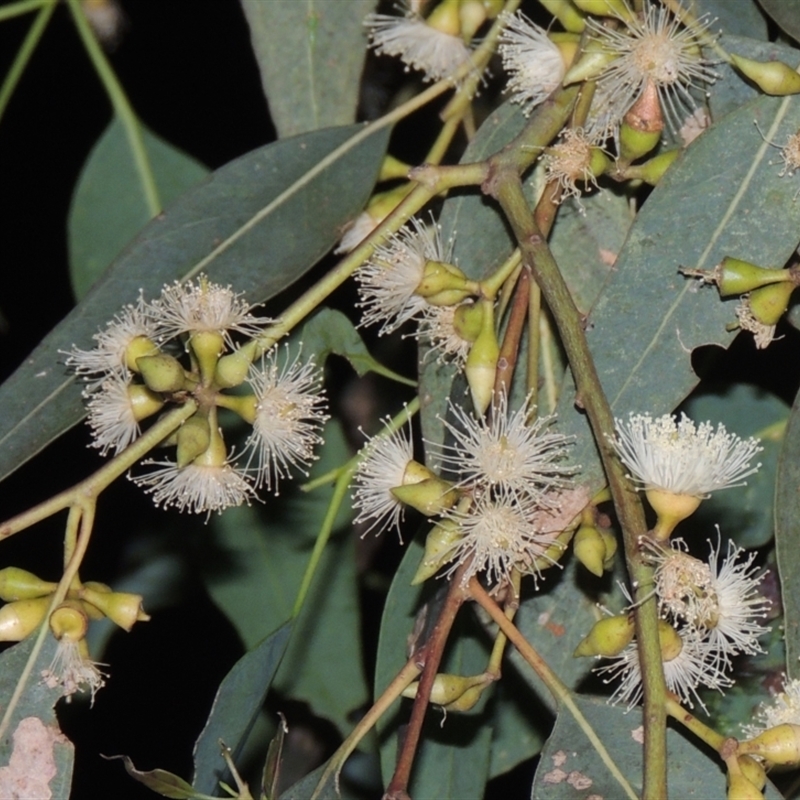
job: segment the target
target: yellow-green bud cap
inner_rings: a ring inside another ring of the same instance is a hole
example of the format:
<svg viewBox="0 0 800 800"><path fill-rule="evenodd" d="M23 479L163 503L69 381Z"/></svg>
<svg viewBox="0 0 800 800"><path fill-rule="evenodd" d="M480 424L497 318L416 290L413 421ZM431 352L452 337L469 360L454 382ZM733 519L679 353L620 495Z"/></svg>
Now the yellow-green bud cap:
<svg viewBox="0 0 800 800"><path fill-rule="evenodd" d="M378 178L378 182L401 178L407 178L411 165L398 159L387 153L382 162Z"/></svg>
<svg viewBox="0 0 800 800"><path fill-rule="evenodd" d="M475 342L481 330L483 315L483 305L480 303L463 303L456 308L453 318L453 327L457 335L462 339L468 342Z"/></svg>
<svg viewBox="0 0 800 800"><path fill-rule="evenodd" d="M186 387L186 375L183 367L177 359L169 355L161 354L153 356L145 356L138 359L137 365L147 387L154 392L163 393L178 392Z"/></svg>
<svg viewBox="0 0 800 800"><path fill-rule="evenodd" d="M21 641L40 625L49 607L51 600L51 595L43 597L17 601L9 603L0 608L0 641Z"/></svg>
<svg viewBox="0 0 800 800"><path fill-rule="evenodd" d="M564 86L593 79L600 75L615 59L619 57L616 53L610 53L604 50L586 50L578 61L567 72L563 81Z"/></svg>
<svg viewBox="0 0 800 800"><path fill-rule="evenodd" d="M459 15L459 0L442 0L433 10L426 20L427 24L431 27L440 32L454 36L459 36L461 32L461 23Z"/></svg>
<svg viewBox="0 0 800 800"><path fill-rule="evenodd" d="M613 657L619 654L633 639L635 628L634 622L630 614L610 617L605 617L596 622L589 633L579 644L573 653L573 657L598 656Z"/></svg>
<svg viewBox="0 0 800 800"><path fill-rule="evenodd" d="M444 262L427 261L423 270L423 276L414 292L418 296L429 298L447 291L460 293L462 295L454 302L460 302L470 294L468 280L462 271L455 266Z"/></svg>
<svg viewBox="0 0 800 800"><path fill-rule="evenodd" d="M137 421L141 421L151 416L161 410L164 405L164 400L158 395L145 386L140 384L132 384L127 387L127 392L131 409L134 417Z"/></svg>
<svg viewBox="0 0 800 800"><path fill-rule="evenodd" d="M658 619L658 632L662 661L667 662L676 658L681 652L683 648L683 640L678 633L666 620Z"/></svg>
<svg viewBox="0 0 800 800"><path fill-rule="evenodd" d="M219 359L225 349L225 342L222 333L215 331L199 331L192 334L189 344L196 358L202 378L206 384L213 379Z"/></svg>
<svg viewBox="0 0 800 800"><path fill-rule="evenodd" d="M89 619L87 614L79 601L66 600L53 611L49 619L49 624L55 638L59 640L63 638L76 642L84 638L88 630Z"/></svg>
<svg viewBox="0 0 800 800"><path fill-rule="evenodd" d="M663 152L643 164L631 166L624 170L623 175L626 179L641 180L653 186L657 185L665 173L680 154L680 150L676 149Z"/></svg>
<svg viewBox="0 0 800 800"><path fill-rule="evenodd" d="M714 270L711 279L717 285L720 296L725 297L747 293L759 287L788 280L791 274L789 269L769 269L738 259L726 256Z"/></svg>
<svg viewBox="0 0 800 800"><path fill-rule="evenodd" d="M604 570L610 570L613 565L615 555L618 548L618 543L617 538L612 531L600 528L599 531L604 541L606 552L604 563Z"/></svg>
<svg viewBox="0 0 800 800"><path fill-rule="evenodd" d="M731 60L734 66L746 77L754 83L767 94L777 96L793 95L800 92L800 75L791 66L779 61L758 62L735 54L731 54Z"/></svg>
<svg viewBox="0 0 800 800"><path fill-rule="evenodd" d="M441 567L451 559L454 553L453 546L462 536L460 528L453 520L443 519L436 524L429 532L426 538L424 555L410 585L417 585L436 574Z"/></svg>
<svg viewBox="0 0 800 800"><path fill-rule="evenodd" d="M605 542L599 531L594 526L581 526L575 534L573 541L573 547L575 555L587 570L598 577L602 577L606 555L606 549Z"/></svg>
<svg viewBox="0 0 800 800"><path fill-rule="evenodd" d="M24 569L13 567L6 567L0 571L0 598L5 602L38 598L52 594L57 587L57 583L42 580L34 574Z"/></svg>
<svg viewBox="0 0 800 800"><path fill-rule="evenodd" d="M761 757L774 764L788 766L800 763L800 726L787 723L783 723L765 731L749 741L740 743L739 752L743 754L751 754Z"/></svg>
<svg viewBox="0 0 800 800"><path fill-rule="evenodd" d="M559 21L566 31L574 33L582 33L585 27L585 16L576 7L571 0L539 0L540 4L548 11Z"/></svg>
<svg viewBox="0 0 800 800"><path fill-rule="evenodd" d="M492 400L496 371L500 350L494 328L493 311L492 301L484 300L480 302L484 310L480 332L472 346L466 360L465 373L476 412L481 415L486 411Z"/></svg>
<svg viewBox="0 0 800 800"><path fill-rule="evenodd" d="M700 505L702 498L693 495L679 494L659 489L646 489L645 494L651 506L658 516L657 524L653 531L653 537L659 541L666 541L678 523L692 515Z"/></svg>
<svg viewBox="0 0 800 800"><path fill-rule="evenodd" d="M767 777L766 772L761 762L749 755L738 755L737 761L740 771L748 781L754 785L759 791L763 789L766 784Z"/></svg>
<svg viewBox="0 0 800 800"><path fill-rule="evenodd" d="M412 484L395 487L391 489L391 493L401 502L414 508L425 515L439 515L452 507L458 499L458 492L453 488L453 484L438 477L434 477Z"/></svg>
<svg viewBox="0 0 800 800"><path fill-rule="evenodd" d="M224 356L218 360L215 373L215 382L221 388L230 388L241 385L247 376L251 365L251 360L248 354L245 350L240 348L234 352Z"/></svg>
<svg viewBox="0 0 800 800"><path fill-rule="evenodd" d="M461 25L461 35L465 42L469 42L480 27L487 19L487 11L482 0L460 0L459 11L459 17Z"/></svg>
<svg viewBox="0 0 800 800"><path fill-rule="evenodd" d="M764 796L760 790L741 772L736 774L728 773L726 800L763 800Z"/></svg>
<svg viewBox="0 0 800 800"><path fill-rule="evenodd" d="M635 21L635 16L624 0L573 0L576 7L585 13L600 16L612 17L618 19L628 22Z"/></svg>
<svg viewBox="0 0 800 800"><path fill-rule="evenodd" d="M151 618L143 610L142 605L143 599L140 595L122 592L103 592L84 587L82 594L85 602L94 606L102 612L109 619L120 627L129 632L137 621L147 621Z"/></svg>
<svg viewBox="0 0 800 800"><path fill-rule="evenodd" d="M177 466L181 468L186 466L207 450L210 444L211 432L208 418L204 414L196 413L186 420L177 432Z"/></svg>
<svg viewBox="0 0 800 800"><path fill-rule="evenodd" d="M749 296L749 305L751 313L756 320L764 325L770 326L776 324L787 310L791 295L796 287L794 282L784 281L759 288L751 292Z"/></svg>
<svg viewBox="0 0 800 800"><path fill-rule="evenodd" d="M448 706L459 698L468 690L478 685L486 685L486 678L483 674L475 676L462 676L453 674L437 673L434 679L429 702L442 706ZM418 690L419 683L415 681L402 692L403 696L411 699L415 698Z"/></svg>
<svg viewBox="0 0 800 800"><path fill-rule="evenodd" d="M134 372L140 371L137 364L139 358L146 356L153 356L159 354L159 349L157 345L147 337L141 335L133 338L126 347L125 352L125 361L127 368Z"/></svg>

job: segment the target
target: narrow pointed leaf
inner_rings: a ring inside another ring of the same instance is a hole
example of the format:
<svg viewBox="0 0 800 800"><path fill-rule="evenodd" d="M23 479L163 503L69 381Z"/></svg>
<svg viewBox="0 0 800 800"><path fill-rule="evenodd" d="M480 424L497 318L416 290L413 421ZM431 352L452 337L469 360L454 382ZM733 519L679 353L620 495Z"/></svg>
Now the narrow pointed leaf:
<svg viewBox="0 0 800 800"><path fill-rule="evenodd" d="M367 49L367 38L363 22L365 17L376 5L375 0L337 0L336 4L325 0L285 0L277 2L264 2L260 0L242 0L242 5L250 30L251 39L271 117L281 138L329 126L352 123L355 119L360 89L360 80Z"/></svg>
<svg viewBox="0 0 800 800"><path fill-rule="evenodd" d="M307 271L336 242L343 224L358 213L369 195L384 154L389 131L383 128L361 139L362 126L327 129L277 142L237 159L214 173L205 183L190 191L143 229L76 309L52 331L0 389L0 403L4 411L0 423L0 479L7 475L84 416L80 386L64 368L61 352L75 345L86 350L92 346L92 335L125 303L135 301L141 288L148 299L157 295L164 283L205 273L213 280L247 293L251 302L261 302L280 292Z"/></svg>
<svg viewBox="0 0 800 800"><path fill-rule="evenodd" d="M185 780L167 770L157 769L146 771L137 770L132 761L128 756L121 755L117 756L105 757L109 760L122 759L126 772L134 779L152 791L164 797L171 798L171 800L190 800L201 793Z"/></svg>

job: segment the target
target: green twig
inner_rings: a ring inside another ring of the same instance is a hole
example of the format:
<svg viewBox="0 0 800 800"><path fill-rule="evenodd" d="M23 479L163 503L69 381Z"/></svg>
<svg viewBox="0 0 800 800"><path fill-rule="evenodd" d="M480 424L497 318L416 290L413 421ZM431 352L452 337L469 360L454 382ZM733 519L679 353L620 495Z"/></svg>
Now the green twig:
<svg viewBox="0 0 800 800"><path fill-rule="evenodd" d="M19 2L11 3L0 8L0 22L37 10L46 5L50 5L55 7L57 0L22 0Z"/></svg>

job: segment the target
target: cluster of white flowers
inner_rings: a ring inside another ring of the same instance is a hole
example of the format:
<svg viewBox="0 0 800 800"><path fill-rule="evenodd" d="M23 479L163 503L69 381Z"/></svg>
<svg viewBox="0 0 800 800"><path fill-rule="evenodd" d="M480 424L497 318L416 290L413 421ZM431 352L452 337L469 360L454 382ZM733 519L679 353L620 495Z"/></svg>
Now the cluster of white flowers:
<svg viewBox="0 0 800 800"><path fill-rule="evenodd" d="M166 285L159 298L147 303L141 295L137 303L127 307L94 336L97 346L89 350L74 348L67 355L66 365L88 381L85 390L94 445L104 454L121 452L141 435L140 424L170 403L179 404L192 396L199 409L178 433L178 460L153 462L155 469L133 479L147 490L157 505L198 513L210 513L253 500L257 487L277 492L279 479L286 478L293 468L303 471L314 458L314 446L321 441L319 432L327 417L320 373L312 361L301 363L299 353L275 346L247 371L246 382L252 394L238 397L224 394L214 372L221 356L235 346L233 335L256 337L271 320L253 315L251 305L229 287L218 285L201 276L198 281ZM232 408L254 426L245 446L246 461L241 468L226 447L217 420L217 406ZM189 365L185 367L169 350L177 340L188 355ZM192 427L196 438L186 449L188 455L181 459L181 436Z"/></svg>
<svg viewBox="0 0 800 800"><path fill-rule="evenodd" d="M538 577L542 565L554 563L562 549L556 540L561 530L543 530L539 522L543 511L552 512L559 504L559 493L569 488L577 468L563 463L569 442L565 436L547 431L554 418L542 418L529 422L533 410L528 402L509 414L505 395L501 395L489 418L476 418L459 408L452 407L452 419L444 422L454 443L430 448L454 479L453 483L438 479L441 493L458 490L463 502L446 504L438 512L455 524L460 534L441 556L441 564L452 562L446 574L450 575L461 565L467 565L463 580L483 571L491 585L508 578L513 568ZM410 483L419 483L433 472L414 461L411 438L406 432L387 432L369 441L355 476L354 506L361 511L357 521L369 524L369 530L381 531L391 523L398 528L403 508L393 491Z"/></svg>

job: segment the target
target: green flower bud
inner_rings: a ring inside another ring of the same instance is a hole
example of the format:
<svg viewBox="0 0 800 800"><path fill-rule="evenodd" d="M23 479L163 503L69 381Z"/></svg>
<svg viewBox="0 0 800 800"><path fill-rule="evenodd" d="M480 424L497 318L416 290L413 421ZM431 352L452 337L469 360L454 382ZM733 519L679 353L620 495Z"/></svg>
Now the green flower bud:
<svg viewBox="0 0 800 800"><path fill-rule="evenodd" d="M741 773L733 774L728 774L728 787L726 796L727 800L763 800L764 795L758 788Z"/></svg>
<svg viewBox="0 0 800 800"><path fill-rule="evenodd" d="M416 483L391 488L391 492L399 501L416 509L421 513L429 516L438 515L453 507L458 499L458 492L453 488L453 484L437 477L433 477Z"/></svg>
<svg viewBox="0 0 800 800"><path fill-rule="evenodd" d="M8 567L0 570L0 599L7 602L12 601L32 599L52 594L57 587L57 583L45 581L29 571L14 567Z"/></svg>
<svg viewBox="0 0 800 800"><path fill-rule="evenodd" d="M640 96L626 113L620 128L620 156L623 161L631 162L649 153L658 143L664 127L664 120L661 106L661 102L656 84L652 79L648 79L645 88Z"/></svg>
<svg viewBox="0 0 800 800"><path fill-rule="evenodd" d="M733 64L743 75L749 79L768 95L781 96L796 94L800 92L800 75L791 67L783 62L777 61L760 62L737 55L731 53L731 60Z"/></svg>
<svg viewBox="0 0 800 800"><path fill-rule="evenodd" d="M134 372L140 372L137 363L139 358L147 356L151 356L158 355L160 351L157 345L146 336L141 335L133 338L128 344L125 350L125 361L127 368Z"/></svg>
<svg viewBox="0 0 800 800"><path fill-rule="evenodd" d="M683 641L677 632L666 620L658 619L658 631L662 660L666 662L673 660L680 654L683 648Z"/></svg>
<svg viewBox="0 0 800 800"><path fill-rule="evenodd" d="M575 6L585 13L600 16L612 17L627 22L635 21L635 16L624 0L572 0Z"/></svg>
<svg viewBox="0 0 800 800"><path fill-rule="evenodd" d="M437 573L441 567L451 559L454 553L453 546L462 536L459 526L453 520L443 519L436 524L429 532L426 538L424 555L410 585L418 585Z"/></svg>
<svg viewBox="0 0 800 800"><path fill-rule="evenodd" d="M737 760L741 772L748 781L756 787L759 791L763 789L766 784L767 777L766 772L761 762L754 758L748 755L738 755Z"/></svg>
<svg viewBox="0 0 800 800"><path fill-rule="evenodd" d="M657 523L652 533L653 537L659 541L667 540L678 523L692 515L697 509L702 501L701 497L682 494L677 494L661 489L646 489L645 494L651 506L658 516Z"/></svg>
<svg viewBox="0 0 800 800"><path fill-rule="evenodd" d="M457 335L462 339L468 342L475 342L481 330L483 317L483 304L470 302L468 303L463 303L456 308L453 319L453 327Z"/></svg>
<svg viewBox="0 0 800 800"><path fill-rule="evenodd" d="M88 630L89 618L79 601L66 600L55 609L50 616L49 623L52 633L58 641L64 638L76 642L84 638Z"/></svg>
<svg viewBox="0 0 800 800"><path fill-rule="evenodd" d="M192 335L189 344L197 360L201 376L206 384L210 383L214 378L219 359L225 349L225 343L223 335L217 331L198 331Z"/></svg>
<svg viewBox="0 0 800 800"><path fill-rule="evenodd" d="M606 546L605 541L598 530L593 526L582 525L578 530L573 539L573 548L575 555L587 570L598 577L602 577L606 555Z"/></svg>
<svg viewBox="0 0 800 800"><path fill-rule="evenodd" d="M638 130L624 121L620 127L619 139L620 143L620 156L624 161L631 162L643 157L657 146L661 137L661 130L655 131Z"/></svg>
<svg viewBox="0 0 800 800"><path fill-rule="evenodd" d="M216 395L215 401L217 406L225 408L234 412L251 425L255 422L256 415L258 410L258 400L255 395L230 395L221 393Z"/></svg>
<svg viewBox="0 0 800 800"><path fill-rule="evenodd" d="M211 434L208 417L198 412L184 422L177 432L177 464L179 468L186 466L207 450L210 444Z"/></svg>
<svg viewBox="0 0 800 800"><path fill-rule="evenodd" d="M440 32L454 36L459 36L461 33L461 23L459 15L459 0L442 0L433 10L426 20L427 24L434 29Z"/></svg>
<svg viewBox="0 0 800 800"><path fill-rule="evenodd" d="M562 83L565 86L594 79L602 73L618 56L616 53L612 53L604 50L586 50L578 61L567 72Z"/></svg>
<svg viewBox="0 0 800 800"><path fill-rule="evenodd" d="M787 269L772 269L764 268L748 262L730 257L725 257L715 269L711 275L711 280L717 285L720 296L725 297L744 294L762 286L785 281L790 278L791 272Z"/></svg>
<svg viewBox="0 0 800 800"><path fill-rule="evenodd" d="M234 352L224 356L219 359L216 366L215 377L215 383L221 388L230 388L241 385L247 376L251 365L251 360L247 352L242 349L239 349Z"/></svg>
<svg viewBox="0 0 800 800"><path fill-rule="evenodd" d="M463 713L472 710L480 699L484 691L488 687L488 682L484 680L480 683L468 689L459 697L444 707L448 712L459 712Z"/></svg>
<svg viewBox="0 0 800 800"><path fill-rule="evenodd" d="M437 673L434 680L430 697L430 702L437 705L449 707L450 704L457 700L470 689L479 685L485 685L487 681L485 675L469 676L467 677L453 674ZM415 681L402 692L403 696L411 699L415 698L418 690L419 683Z"/></svg>
<svg viewBox="0 0 800 800"><path fill-rule="evenodd" d="M378 182L401 178L407 178L411 166L405 162L403 162L391 155L387 154L384 158L382 162L378 178ZM374 194L373 200L378 196ZM386 193L380 193L385 195Z"/></svg>
<svg viewBox="0 0 800 800"><path fill-rule="evenodd" d="M147 386L151 391L161 393L168 393L180 391L186 387L186 377L184 369L180 362L172 356L164 354L152 356L145 356L138 359L137 365Z"/></svg>
<svg viewBox="0 0 800 800"><path fill-rule="evenodd" d="M148 387L138 384L132 384L127 387L127 392L131 409L136 420L141 421L151 416L161 410L164 405L164 401L159 395L152 391Z"/></svg>
<svg viewBox="0 0 800 800"><path fill-rule="evenodd" d="M633 639L635 628L633 619L631 615L626 614L612 617L605 617L596 622L589 633L579 644L573 653L573 657L598 656L613 657L619 654Z"/></svg>
<svg viewBox="0 0 800 800"><path fill-rule="evenodd" d="M143 611L142 604L143 599L140 595L122 592L112 592L98 591L86 585L81 594L84 601L100 610L102 614L120 627L129 632L137 621L147 621L151 618Z"/></svg>
<svg viewBox="0 0 800 800"><path fill-rule="evenodd" d="M540 4L548 11L559 21L566 31L574 33L582 33L585 27L585 17L575 6L571 0L539 0Z"/></svg>
<svg viewBox="0 0 800 800"><path fill-rule="evenodd" d="M465 366L465 373L470 390L476 412L480 415L484 413L490 404L493 396L497 364L500 352L499 346L494 328L493 311L493 303L488 300L482 300L483 312L480 332L472 346L468 355Z"/></svg>
<svg viewBox="0 0 800 800"><path fill-rule="evenodd" d="M460 302L471 293L467 287L468 281L464 273L455 266L444 262L429 261L424 265L423 276L414 293L427 299L448 291L464 294L455 302Z"/></svg>
<svg viewBox="0 0 800 800"><path fill-rule="evenodd" d="M461 35L465 42L469 42L487 18L487 11L482 0L460 0L459 11L459 16L461 31Z"/></svg>
<svg viewBox="0 0 800 800"><path fill-rule="evenodd" d="M680 154L680 150L676 149L663 152L643 164L628 167L622 171L622 175L625 179L634 180L641 180L651 185L657 185L664 174Z"/></svg>
<svg viewBox="0 0 800 800"><path fill-rule="evenodd" d="M765 759L775 765L792 766L800 764L800 726L794 724L784 723L778 725L763 732L751 740L739 744L739 752L743 754L751 754Z"/></svg>
<svg viewBox="0 0 800 800"><path fill-rule="evenodd" d="M796 287L796 283L789 281L784 281L759 288L751 292L749 296L749 305L752 315L758 322L768 326L775 325L787 310L791 295Z"/></svg>
<svg viewBox="0 0 800 800"><path fill-rule="evenodd" d="M606 154L601 148L592 146L590 149L589 170L592 176L596 178L608 171L612 163Z"/></svg>
<svg viewBox="0 0 800 800"><path fill-rule="evenodd" d="M32 599L20 600L9 603L0 608L0 641L21 641L40 625L44 618L51 601L51 595Z"/></svg>
<svg viewBox="0 0 800 800"><path fill-rule="evenodd" d="M606 571L610 570L613 566L614 558L618 548L618 543L617 538L612 531L600 528L598 529L602 537L606 548L606 553L603 566Z"/></svg>

